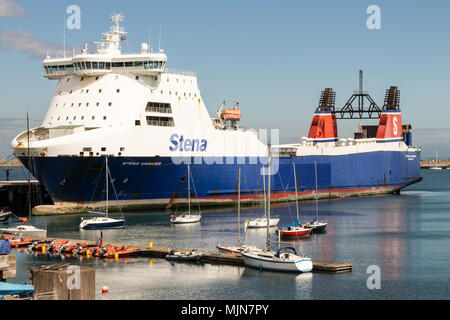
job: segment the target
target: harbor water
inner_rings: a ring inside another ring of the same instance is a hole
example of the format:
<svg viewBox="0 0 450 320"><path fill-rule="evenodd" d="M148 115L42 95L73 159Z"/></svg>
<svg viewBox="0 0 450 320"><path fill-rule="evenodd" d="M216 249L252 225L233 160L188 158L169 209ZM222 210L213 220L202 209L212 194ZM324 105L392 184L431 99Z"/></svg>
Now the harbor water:
<svg viewBox="0 0 450 320"><path fill-rule="evenodd" d="M207 299L219 300L224 299L287 299L449 299L450 235L450 170L422 170L423 181L403 190L400 195L389 195L327 200L319 200L319 217L328 221L327 233L315 234L309 238L290 241L280 245L296 247L297 251L306 253L314 260L348 262L353 264L353 272L338 274L311 273L307 274L288 274L254 270L242 267L199 264L170 263L162 259L134 258L111 261L71 258L17 251L17 277L8 282L20 283L29 280L29 268L35 265L49 264L65 262L95 266L97 299L184 299L188 300ZM146 245L151 241L156 246L215 250L216 244L234 245L237 241L237 217L235 208L217 209L203 208L201 223L193 225L170 225L167 212L125 212L126 229L103 230L104 241ZM33 225L47 227L49 237L95 240L100 231L82 231L78 229L81 215L33 217ZM280 216L280 225L292 223L296 218L295 202L272 204L272 215ZM241 224L241 241L263 247L265 242L265 230L249 230L245 233ZM315 201L300 202L301 221L315 217ZM368 279L372 274L369 267L374 265L380 268L381 288L369 290ZM241 214L242 225L246 218L262 216L265 208L259 206L242 207ZM279 247L274 228L271 233L273 250ZM109 293L103 296L100 289L104 285L109 286Z"/></svg>

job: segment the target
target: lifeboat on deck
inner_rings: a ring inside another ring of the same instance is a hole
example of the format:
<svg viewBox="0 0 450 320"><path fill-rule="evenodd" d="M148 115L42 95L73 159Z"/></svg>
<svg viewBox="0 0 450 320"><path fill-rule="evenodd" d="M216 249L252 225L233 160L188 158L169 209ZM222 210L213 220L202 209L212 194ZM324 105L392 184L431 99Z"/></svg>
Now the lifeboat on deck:
<svg viewBox="0 0 450 320"><path fill-rule="evenodd" d="M238 108L236 105L236 107L229 109L223 110L221 113L221 118L226 121L227 120L237 121L241 119L242 113Z"/></svg>

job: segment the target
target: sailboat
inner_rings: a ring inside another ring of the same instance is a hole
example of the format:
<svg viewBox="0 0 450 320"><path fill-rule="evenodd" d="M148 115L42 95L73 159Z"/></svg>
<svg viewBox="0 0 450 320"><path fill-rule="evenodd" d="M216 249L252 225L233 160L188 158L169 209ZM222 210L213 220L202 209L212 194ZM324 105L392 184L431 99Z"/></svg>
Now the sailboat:
<svg viewBox="0 0 450 320"><path fill-rule="evenodd" d="M291 238L309 236L312 230L312 228L307 228L303 226L300 224L299 209L298 201L297 184L297 178L295 170L295 163L293 162L294 179L295 189L296 201L296 205L297 221L280 229L277 229L277 232L280 236L280 238Z"/></svg>
<svg viewBox="0 0 450 320"><path fill-rule="evenodd" d="M277 226L280 219L277 217L273 217L269 219L268 219L264 216L262 217L254 218L246 220L245 223L245 229L250 228L264 228L268 225L270 226L268 227L273 227ZM265 180L263 176L264 193L264 197L265 197L266 194L265 189ZM266 198L264 198L264 204L265 202L266 204Z"/></svg>
<svg viewBox="0 0 450 320"><path fill-rule="evenodd" d="M438 162L438 153L436 149L436 156L435 163L436 165L432 167L429 168L432 170L442 170L442 167L437 166Z"/></svg>
<svg viewBox="0 0 450 320"><path fill-rule="evenodd" d="M106 203L106 207L105 211L100 211L92 210L88 213L97 214L103 215L105 216L96 217L88 219L81 218L81 222L79 226L80 229L99 229L120 228L124 228L124 219L115 219L108 217L108 211L109 207L108 200L108 192L109 176L110 174L108 166L108 158L109 157L105 156L105 183Z"/></svg>
<svg viewBox="0 0 450 320"><path fill-rule="evenodd" d="M220 252L230 254L239 254L244 251L257 250L258 250L255 246L247 245L241 245L240 236L240 189L241 173L241 169L239 166L238 173L238 203L237 218L238 216L237 223L237 246L226 246L216 245L216 247L219 251Z"/></svg>
<svg viewBox="0 0 450 320"><path fill-rule="evenodd" d="M191 211L191 200L190 193L191 195L190 185L191 175L190 166L189 164L187 165L188 171L188 211L180 215L171 215L170 218L170 222L176 224L195 223L200 221L201 217L201 213L196 214L192 214ZM195 190L195 185L194 188Z"/></svg>
<svg viewBox="0 0 450 320"><path fill-rule="evenodd" d="M305 272L310 272L313 266L312 261L309 257L298 255L294 248L290 247L280 248L275 252L271 250L270 245L269 232L270 228L268 223L266 226L266 249L255 251L245 251L241 253L245 264L248 267L278 271ZM268 221L270 218L270 201L271 179L271 165L270 144L269 147L269 154L268 177L268 203L266 212Z"/></svg>
<svg viewBox="0 0 450 320"><path fill-rule="evenodd" d="M314 162L315 168L315 198L316 214L315 218L311 221L306 223L304 226L307 228L312 228L312 232L316 233L323 232L324 232L327 226L327 222L321 221L318 220L318 207L317 182L317 163L316 161Z"/></svg>
<svg viewBox="0 0 450 320"><path fill-rule="evenodd" d="M24 223L15 225L8 228L0 228L0 233L3 233L29 237L32 236L42 237L46 237L48 230L35 227L35 226L31 225L31 215L32 211L31 204L31 174L30 170L31 166L30 150L29 145L30 147L29 126L29 117L27 112L27 120L28 148L27 146L28 154L28 211L29 217L28 219L24 218L20 218L18 222L24 221Z"/></svg>

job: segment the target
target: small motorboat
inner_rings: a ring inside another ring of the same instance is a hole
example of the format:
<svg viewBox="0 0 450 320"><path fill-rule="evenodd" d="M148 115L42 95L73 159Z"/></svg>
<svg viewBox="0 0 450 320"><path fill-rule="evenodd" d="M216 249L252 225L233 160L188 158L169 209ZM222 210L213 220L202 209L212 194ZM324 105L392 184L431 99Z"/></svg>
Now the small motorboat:
<svg viewBox="0 0 450 320"><path fill-rule="evenodd" d="M91 255L100 247L98 245L82 243L77 248L72 251L74 255L87 255L88 250L89 251Z"/></svg>
<svg viewBox="0 0 450 320"><path fill-rule="evenodd" d="M263 217L259 217L261 218L251 219L247 221L246 222L246 227L249 228L263 228L267 227L267 218ZM278 217L274 217L269 219L269 227L276 227L280 219Z"/></svg>
<svg viewBox="0 0 450 320"><path fill-rule="evenodd" d="M31 238L19 238L17 239L10 239L11 248L17 249L20 248L26 247L32 244L33 242Z"/></svg>
<svg viewBox="0 0 450 320"><path fill-rule="evenodd" d="M75 242L68 242L63 244L59 247L59 248L58 252L61 254L72 254L74 250L76 250L79 246L79 244Z"/></svg>
<svg viewBox="0 0 450 320"><path fill-rule="evenodd" d="M47 231L46 229L40 229L33 226L29 224L20 224L22 225L13 226L9 228L0 228L0 233L10 234L15 235L30 237L46 237Z"/></svg>
<svg viewBox="0 0 450 320"><path fill-rule="evenodd" d="M0 211L0 223L4 223L9 221L10 216L12 215L12 211L7 208L1 208Z"/></svg>
<svg viewBox="0 0 450 320"><path fill-rule="evenodd" d="M185 261L198 262L203 255L203 253L202 252L198 252L194 250L183 252L183 253L174 249L172 250L171 250L169 254L165 256L165 259L171 261Z"/></svg>
<svg viewBox="0 0 450 320"><path fill-rule="evenodd" d="M101 251L97 252L96 256L98 257L107 259L108 258L116 258L116 256L119 258L133 256L139 251L139 249L134 247L118 246L104 246Z"/></svg>

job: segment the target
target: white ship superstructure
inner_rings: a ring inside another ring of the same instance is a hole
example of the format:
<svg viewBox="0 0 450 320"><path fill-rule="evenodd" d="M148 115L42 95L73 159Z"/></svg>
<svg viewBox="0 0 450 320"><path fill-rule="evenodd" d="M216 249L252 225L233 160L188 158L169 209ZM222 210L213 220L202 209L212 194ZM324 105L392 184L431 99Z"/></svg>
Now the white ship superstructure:
<svg viewBox="0 0 450 320"><path fill-rule="evenodd" d="M172 70L166 67L167 57L162 49L155 53L149 51L147 43L141 44L141 54L122 54L120 44L126 33L119 24L122 19L122 15L114 15L111 20L113 24L109 32L104 34L94 53L89 53L85 45L81 53L70 58L48 58L44 60L44 76L50 79L59 80L46 115L41 126L30 131L31 147L32 156L103 156L107 155L120 156L182 156L188 154L194 156L225 156L231 154L242 156L259 156L265 154L266 148L252 130L235 129L227 130L215 127L201 97L195 72ZM13 140L13 148L25 145L28 135L26 131ZM17 154L24 156L26 150L22 148L22 154Z"/></svg>

